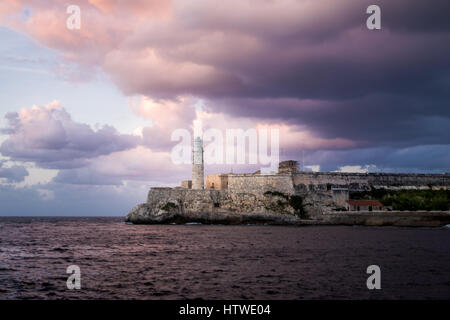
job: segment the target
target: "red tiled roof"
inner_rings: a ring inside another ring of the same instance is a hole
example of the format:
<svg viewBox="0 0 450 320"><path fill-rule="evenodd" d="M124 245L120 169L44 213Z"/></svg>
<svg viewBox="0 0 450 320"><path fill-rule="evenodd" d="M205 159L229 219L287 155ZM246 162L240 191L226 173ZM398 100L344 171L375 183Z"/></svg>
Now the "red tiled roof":
<svg viewBox="0 0 450 320"><path fill-rule="evenodd" d="M358 206L383 206L381 202L377 200L348 200L346 201L349 205Z"/></svg>

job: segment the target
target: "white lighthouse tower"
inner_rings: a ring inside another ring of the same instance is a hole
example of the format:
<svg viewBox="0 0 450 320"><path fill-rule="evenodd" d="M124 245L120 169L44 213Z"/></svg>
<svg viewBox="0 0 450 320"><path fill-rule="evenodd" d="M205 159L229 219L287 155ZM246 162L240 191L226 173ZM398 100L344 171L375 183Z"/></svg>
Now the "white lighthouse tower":
<svg viewBox="0 0 450 320"><path fill-rule="evenodd" d="M203 143L201 138L199 137L198 137L194 139L193 156L192 179L192 189L204 189L204 172L203 149Z"/></svg>

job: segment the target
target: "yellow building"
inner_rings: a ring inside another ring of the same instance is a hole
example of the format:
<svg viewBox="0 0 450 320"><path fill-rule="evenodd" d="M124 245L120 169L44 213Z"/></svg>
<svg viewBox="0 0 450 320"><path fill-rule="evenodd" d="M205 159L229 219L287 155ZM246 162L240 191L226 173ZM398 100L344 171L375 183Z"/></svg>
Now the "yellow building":
<svg viewBox="0 0 450 320"><path fill-rule="evenodd" d="M227 190L228 188L228 174L211 174L206 176L206 189Z"/></svg>

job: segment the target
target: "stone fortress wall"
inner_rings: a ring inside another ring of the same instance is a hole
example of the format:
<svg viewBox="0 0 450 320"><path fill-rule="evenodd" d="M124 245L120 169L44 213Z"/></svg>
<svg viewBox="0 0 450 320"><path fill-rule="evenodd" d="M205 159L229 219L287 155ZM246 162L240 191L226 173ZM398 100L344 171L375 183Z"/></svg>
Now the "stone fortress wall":
<svg viewBox="0 0 450 320"><path fill-rule="evenodd" d="M276 190L288 194L292 194L297 192L320 191L340 191L344 190L355 191L363 191L372 188L403 189L429 189L430 187L434 189L446 189L450 187L450 174L399 174L377 173L351 173L329 172L300 172L289 174L273 174L269 175L251 174L228 174L228 188L222 189L237 193L246 192L259 192L272 191Z"/></svg>
<svg viewBox="0 0 450 320"><path fill-rule="evenodd" d="M356 173L334 172L302 172L298 170L298 162L289 160L279 163L279 172L275 174L261 174L257 172L253 174L235 174L231 173L225 174L211 174L206 176L206 189L226 190L231 192L240 193L259 193L267 191L279 191L287 194L302 193L318 191L341 191L345 190L352 191L362 191L374 188L403 189L427 189L431 187L432 189L450 188L450 174L423 174L401 173ZM182 182L182 187L187 188L191 188L188 185L189 181ZM192 182L192 189L199 189L194 187L194 183Z"/></svg>
<svg viewBox="0 0 450 320"><path fill-rule="evenodd" d="M351 173L329 172L295 172L291 173L286 173L266 175L256 174L232 174L228 175L228 188L222 189L234 194L242 194L249 193L257 195L262 195L268 191L275 191L290 195L299 195L303 197L306 208L310 213L321 213L328 212L346 207L346 202L350 197L350 192L371 190L371 188L402 189L446 189L450 188L450 174L400 174L378 173Z"/></svg>
<svg viewBox="0 0 450 320"><path fill-rule="evenodd" d="M228 176L228 191L236 193L263 193L267 191L278 191L287 194L294 194L295 192L292 175L287 174L271 175L264 175L256 174L258 175L244 174L233 174Z"/></svg>
<svg viewBox="0 0 450 320"><path fill-rule="evenodd" d="M330 172L301 172L293 175L294 185L331 185L335 187L346 186L356 191L359 189L366 189L367 187L384 188L393 188L397 187L402 188L411 188L448 187L450 186L450 174L419 174L397 173L352 173Z"/></svg>
<svg viewBox="0 0 450 320"><path fill-rule="evenodd" d="M301 196L304 200L305 209L312 214L329 212L335 210L339 210L347 206L346 202L349 198L351 192L360 191L367 191L373 188L400 189L450 189L450 174L424 174L380 173L354 173L332 172L302 172L298 170L298 163L294 161L285 161L280 163L279 172L275 174L262 174L258 172L251 174L215 174L206 176L206 190L212 190L225 192L229 198L238 199L242 198L239 204L251 207L251 203L245 204L245 199L264 199L266 192L277 192L288 196L295 195ZM184 183L184 188L188 185Z"/></svg>

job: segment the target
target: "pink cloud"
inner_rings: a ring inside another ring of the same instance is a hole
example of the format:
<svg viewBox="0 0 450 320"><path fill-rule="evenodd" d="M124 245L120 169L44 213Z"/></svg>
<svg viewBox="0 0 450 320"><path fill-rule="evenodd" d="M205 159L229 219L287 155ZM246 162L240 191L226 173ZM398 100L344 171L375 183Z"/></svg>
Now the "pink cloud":
<svg viewBox="0 0 450 320"><path fill-rule="evenodd" d="M177 166L172 163L169 153L163 152L156 152L144 147L140 146L133 149L117 152L94 159L85 167L60 171L53 181L57 182L70 184L113 185L121 185L129 181L144 181L151 184L158 184L163 182L178 185L181 179L189 179L191 172L190 167L186 166Z"/></svg>
<svg viewBox="0 0 450 320"><path fill-rule="evenodd" d="M69 30L66 26L66 21L69 16L66 12L68 6L67 1L62 0L44 1L20 0L9 0L0 4L0 16L4 17L2 24L29 34L33 38L51 48L59 50L63 57L69 61L91 66L100 64L106 54L114 49L148 19L165 19L170 15L171 9L170 1L142 0L119 1L113 0L80 0L71 2L72 5L79 5L81 9L82 25L81 30ZM31 14L25 22L21 16L21 12L24 8L28 8Z"/></svg>
<svg viewBox="0 0 450 320"><path fill-rule="evenodd" d="M126 1L116 0L88 0L88 2L104 12L108 14L115 14L117 15L123 13L123 11L131 13L139 18L144 18L153 17L164 18L168 17L171 13L172 8L172 4L170 0L130 0Z"/></svg>
<svg viewBox="0 0 450 320"><path fill-rule="evenodd" d="M153 150L164 151L168 152L174 144L171 140L171 133L175 130L179 128L191 130L192 124L197 115L194 107L196 100L190 97L180 97L176 100L155 100L145 96L135 103L132 101L130 106L134 113L144 118L153 119L153 125L145 127L141 129L144 144Z"/></svg>
<svg viewBox="0 0 450 320"><path fill-rule="evenodd" d="M280 147L286 150L296 150L305 149L309 150L322 149L343 149L355 147L358 143L349 139L337 138L322 138L310 130L305 126L301 126L276 119L262 119L246 117L237 118L224 113L216 113L208 111L198 113L197 119L201 120L204 131L210 128L218 129L222 132L224 136L227 129L241 129L245 130L252 129L265 129L269 130L277 129L280 133Z"/></svg>
<svg viewBox="0 0 450 320"><path fill-rule="evenodd" d="M5 14L13 12L18 14L21 9L27 7L32 9L30 18L25 22L17 17L7 25L25 32L45 45L59 50L67 60L86 65L99 65L111 76L127 94L144 94L155 97L172 97L184 94L191 94L211 96L231 95L248 90L258 82L251 73L256 59L268 67L276 61L284 60L282 54L286 57L298 47L297 41L280 50L278 37L288 37L290 32L300 32L305 35L316 27L321 25L318 21L324 20L332 21L331 16L336 13L345 16L351 1L344 1L337 6L332 0L318 5L305 1L282 0L273 2L231 1L219 3L206 1L154 1L136 0L132 1L104 0L75 1L82 9L82 30L71 31L66 28L66 2L62 0L40 1L23 0L10 2L1 9ZM322 10L323 6L327 6L328 10ZM343 24L349 24L345 18Z"/></svg>

